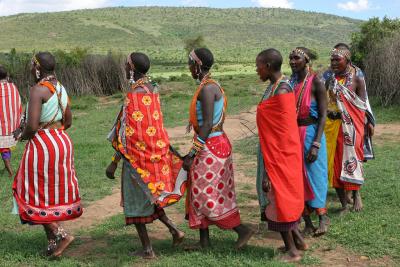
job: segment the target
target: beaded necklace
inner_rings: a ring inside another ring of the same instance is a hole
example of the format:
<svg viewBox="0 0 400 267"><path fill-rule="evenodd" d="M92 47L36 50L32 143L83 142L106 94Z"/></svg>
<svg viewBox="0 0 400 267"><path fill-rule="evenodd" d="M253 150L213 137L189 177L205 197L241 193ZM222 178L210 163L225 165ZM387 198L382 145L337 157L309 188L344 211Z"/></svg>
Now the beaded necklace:
<svg viewBox="0 0 400 267"><path fill-rule="evenodd" d="M308 82L308 80L310 72L308 70L305 77L303 80L303 81L300 91L298 99L297 97L296 109L296 113L300 112L299 111L303 96L305 87ZM298 83L298 81L296 81L296 86Z"/></svg>
<svg viewBox="0 0 400 267"><path fill-rule="evenodd" d="M273 96L277 88L283 79L284 76L282 74L279 79L272 85L268 86L268 87L265 91L263 96L260 102L267 99L272 96Z"/></svg>
<svg viewBox="0 0 400 267"><path fill-rule="evenodd" d="M131 90L133 91L139 87L140 87L145 84L149 82L149 78L146 76L143 77L139 79L133 84L131 86Z"/></svg>
<svg viewBox="0 0 400 267"><path fill-rule="evenodd" d="M54 75L51 75L47 76L39 80L38 83L42 83L43 82L52 80L56 80L56 76Z"/></svg>

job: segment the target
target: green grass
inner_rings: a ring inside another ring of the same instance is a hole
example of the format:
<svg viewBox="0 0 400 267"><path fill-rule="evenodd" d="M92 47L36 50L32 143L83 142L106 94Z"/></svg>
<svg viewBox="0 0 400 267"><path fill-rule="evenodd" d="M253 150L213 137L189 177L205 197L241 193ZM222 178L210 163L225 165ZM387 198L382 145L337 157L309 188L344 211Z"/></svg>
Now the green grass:
<svg viewBox="0 0 400 267"><path fill-rule="evenodd" d="M371 104L373 107L373 111L376 118L377 123L385 124L388 123L395 123L400 121L400 105L395 105L387 107L381 107L378 100L373 98L372 100L371 98Z"/></svg>
<svg viewBox="0 0 400 267"><path fill-rule="evenodd" d="M109 50L126 53L136 49L146 52L154 62L187 62L187 54L184 49L184 40L202 35L206 44L215 54L217 62L253 63L258 52L268 47L278 47L286 56L295 46L304 45L318 51L322 58L327 58L331 47L339 41L350 42L350 36L352 32L358 31L361 21L348 18L319 13L284 9L250 8L222 9L183 7L181 8L174 7L121 7L89 10L81 10L64 12L21 14L0 18L3 33L0 37L0 51L9 52L11 48L30 53L34 50L69 50L75 47L89 48L93 53L105 54ZM136 23L140 17L140 24Z"/></svg>
<svg viewBox="0 0 400 267"><path fill-rule="evenodd" d="M398 175L400 171L400 144L393 141L384 146L375 146L376 159L365 163L366 182L362 189L361 193L363 198L364 210L359 213L350 213L343 217L339 217L335 212L339 206L334 190L330 190L328 198L329 211L331 219L331 225L329 233L323 239L330 243L334 242L341 245L356 253L374 258L388 256L400 264L400 237L398 234L400 231L400 213L396 212L400 207L400 184L398 181ZM235 147L236 151L244 156L242 160L247 161L251 160L255 161L257 153L258 137L256 136L235 143ZM255 170L248 175L256 176L256 170Z"/></svg>
<svg viewBox="0 0 400 267"><path fill-rule="evenodd" d="M126 256L129 251L138 248L139 243L133 227L123 227L123 217L120 215L113 217L91 230L82 229L78 234L78 238L71 250L88 250L84 255L65 257L60 261L50 262L39 254L46 245L42 227L32 227L20 224L18 217L10 214L11 204L11 189L12 179L6 177L5 172L0 172L0 200L2 204L0 211L0 266L115 266L142 265L147 264ZM396 178L399 172L400 145L395 143L389 147L376 147L377 159L366 164L367 183L362 192L366 207L363 213L349 215L342 220L332 213L332 228L325 240L334 247L338 244L347 247L358 253L374 257L387 255L399 262L400 255L399 222L399 214L395 212L399 207L399 184ZM84 206L111 193L113 188L118 186L119 181L108 180L104 175L104 169L109 162L113 151L105 138L122 101L122 95L116 95L104 98L87 96L72 99L72 110L74 115L73 126L69 131L75 146L75 162ZM150 263L156 266L192 266L200 263L205 266L283 266L274 256L272 248L264 245L247 247L243 252L237 253L232 248L236 236L231 232L222 231L212 228L212 238L215 249L199 253L187 253L180 249L171 249L169 240L155 238L154 246L159 255L160 261ZM163 109L166 126L184 125L187 120L187 107L197 84L185 76L175 81L161 80L161 89ZM259 101L264 85L258 83L255 74L245 76L222 76L217 78L225 88L229 99L229 114L234 114L248 109ZM255 161L257 138L251 138L234 144L235 152L241 153L243 157L239 164L245 161ZM251 191L254 185L241 185L236 188L240 191L238 198L239 205L244 206L250 201L254 201L256 197ZM243 210L244 221L258 222L258 209ZM301 262L306 265L318 265L321 261L310 252ZM13 165L15 171L23 149L23 144L19 144L14 152ZM197 240L197 232L188 230L185 222L179 226L187 232L189 241L193 243ZM183 212L183 202L176 207L179 212ZM389 114L388 110L383 109L377 114ZM256 175L250 171L248 175ZM380 124L382 117L378 116Z"/></svg>

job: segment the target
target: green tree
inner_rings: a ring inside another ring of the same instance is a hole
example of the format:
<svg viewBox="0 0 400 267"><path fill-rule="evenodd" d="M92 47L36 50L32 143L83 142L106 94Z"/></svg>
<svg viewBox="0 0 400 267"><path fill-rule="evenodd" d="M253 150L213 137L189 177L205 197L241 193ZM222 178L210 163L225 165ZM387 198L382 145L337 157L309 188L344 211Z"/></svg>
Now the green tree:
<svg viewBox="0 0 400 267"><path fill-rule="evenodd" d="M381 20L378 18L372 18L366 22L361 25L361 31L352 34L351 48L352 52L352 60L358 65L365 68L365 60L369 52L371 52L373 49L387 38L393 36L395 32L400 32L400 19L390 19L385 17Z"/></svg>

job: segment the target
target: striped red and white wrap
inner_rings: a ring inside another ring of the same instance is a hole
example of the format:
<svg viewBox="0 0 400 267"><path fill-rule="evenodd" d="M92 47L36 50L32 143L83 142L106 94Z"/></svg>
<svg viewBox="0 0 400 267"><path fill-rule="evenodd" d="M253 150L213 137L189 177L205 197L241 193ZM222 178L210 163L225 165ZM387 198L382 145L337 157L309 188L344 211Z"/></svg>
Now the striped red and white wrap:
<svg viewBox="0 0 400 267"><path fill-rule="evenodd" d="M74 166L74 154L72 141L65 131L60 129L43 129L38 131L35 135L26 145L24 153L17 173L13 185L14 196L17 202L19 209L19 213L22 220L38 224L69 220L80 216L82 213L78 183Z"/></svg>
<svg viewBox="0 0 400 267"><path fill-rule="evenodd" d="M13 132L19 127L22 111L21 99L17 87L13 83L5 82L0 82L0 148L10 148L16 145L16 142L13 137Z"/></svg>

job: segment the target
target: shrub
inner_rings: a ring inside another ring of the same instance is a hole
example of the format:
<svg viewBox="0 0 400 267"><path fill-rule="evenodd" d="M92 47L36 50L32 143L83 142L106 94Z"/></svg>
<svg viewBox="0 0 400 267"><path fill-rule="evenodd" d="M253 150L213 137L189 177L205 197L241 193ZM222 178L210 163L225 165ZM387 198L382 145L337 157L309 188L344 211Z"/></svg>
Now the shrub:
<svg viewBox="0 0 400 267"><path fill-rule="evenodd" d="M376 96L380 101L381 105L386 106L393 104L400 104L400 92L399 88L400 80L400 34L398 34L393 37L387 38L378 45L375 46L368 54L365 60L365 71L367 75L367 79L366 80L370 95Z"/></svg>

